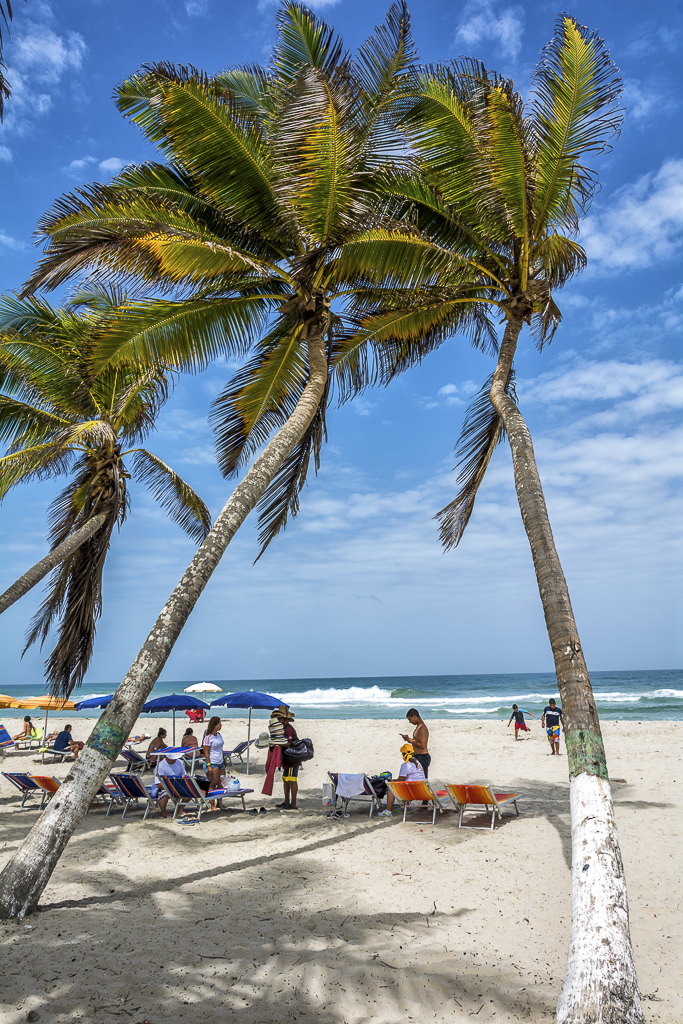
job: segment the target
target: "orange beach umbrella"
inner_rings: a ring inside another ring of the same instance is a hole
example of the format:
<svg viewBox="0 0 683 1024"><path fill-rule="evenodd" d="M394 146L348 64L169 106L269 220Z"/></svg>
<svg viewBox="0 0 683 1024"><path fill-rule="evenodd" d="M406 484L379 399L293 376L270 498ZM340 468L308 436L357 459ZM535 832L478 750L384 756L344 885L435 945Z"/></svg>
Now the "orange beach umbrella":
<svg viewBox="0 0 683 1024"><path fill-rule="evenodd" d="M75 710L75 705L72 701L54 697L51 695L44 695L44 696L28 698L19 702L14 705L18 708L28 710L46 710L44 732L44 739L47 735L47 724L49 711Z"/></svg>
<svg viewBox="0 0 683 1024"><path fill-rule="evenodd" d="M0 694L0 709L9 709L7 708L15 709L20 707L19 701L7 695Z"/></svg>

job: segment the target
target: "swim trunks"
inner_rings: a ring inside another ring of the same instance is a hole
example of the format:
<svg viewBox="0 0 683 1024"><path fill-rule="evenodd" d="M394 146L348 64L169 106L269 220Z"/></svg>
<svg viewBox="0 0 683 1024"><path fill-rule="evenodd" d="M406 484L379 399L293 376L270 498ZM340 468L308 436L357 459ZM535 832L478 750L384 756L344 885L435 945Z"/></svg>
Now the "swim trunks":
<svg viewBox="0 0 683 1024"><path fill-rule="evenodd" d="M527 726L526 723L522 722L515 722L515 731L521 730L526 731L530 731Z"/></svg>
<svg viewBox="0 0 683 1024"><path fill-rule="evenodd" d="M423 769L426 780L428 777L428 773L429 767L431 763L431 755L428 753L422 754L414 753L413 755L414 759L420 763Z"/></svg>
<svg viewBox="0 0 683 1024"><path fill-rule="evenodd" d="M299 763L284 766L283 782L296 782L300 766L300 763Z"/></svg>
<svg viewBox="0 0 683 1024"><path fill-rule="evenodd" d="M560 737L560 725L554 725L546 728L546 730L550 743L559 743Z"/></svg>

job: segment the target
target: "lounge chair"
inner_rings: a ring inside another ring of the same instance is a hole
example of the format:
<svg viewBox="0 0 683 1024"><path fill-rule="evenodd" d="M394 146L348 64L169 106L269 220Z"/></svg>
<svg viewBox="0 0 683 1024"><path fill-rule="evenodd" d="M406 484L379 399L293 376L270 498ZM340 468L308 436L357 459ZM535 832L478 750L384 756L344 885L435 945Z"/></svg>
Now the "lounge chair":
<svg viewBox="0 0 683 1024"><path fill-rule="evenodd" d="M114 784L108 785L105 783L99 789L93 798L90 806L86 811L86 815L92 807L92 804L101 802L103 806L107 806L107 812L105 816L108 816L111 810L114 805L122 802L122 797L118 788Z"/></svg>
<svg viewBox="0 0 683 1024"><path fill-rule="evenodd" d="M392 791L395 797L403 803L403 822L405 822L409 804L417 800L421 804L426 802L432 805L433 812L432 823L434 825L437 809L441 813L448 808L444 805L444 801L447 797L446 791L435 790L428 781L403 781L387 780L387 785Z"/></svg>
<svg viewBox="0 0 683 1024"><path fill-rule="evenodd" d="M151 770L152 766L150 761L129 746L121 749L121 755L124 760L128 762L128 768L130 772L136 772L143 774L147 771Z"/></svg>
<svg viewBox="0 0 683 1024"><path fill-rule="evenodd" d="M447 784L446 789L451 799L459 810L459 827L478 829L482 827L476 826L462 826L463 814L469 806L484 806L487 814L491 809L491 821L490 830L494 828L496 813L500 821L502 817L502 806L512 803L518 816L517 800L523 797L523 793L494 793L491 785L459 785Z"/></svg>
<svg viewBox="0 0 683 1024"><path fill-rule="evenodd" d="M146 803L143 821L147 818L150 807L158 802L158 798L151 795L151 787L145 786L140 779L138 774L126 773L111 773L110 778L119 793L123 806L122 815L123 819L131 803L140 806L140 799ZM107 813L111 811L111 803Z"/></svg>
<svg viewBox="0 0 683 1024"><path fill-rule="evenodd" d="M70 747L58 751L54 746L40 747L39 751L41 754L41 763L45 764L45 759L46 755L52 755L52 760L47 764L62 763L66 757L76 759Z"/></svg>
<svg viewBox="0 0 683 1024"><path fill-rule="evenodd" d="M48 776L31 776L32 781L36 782L38 786L43 792L41 800L40 809L51 799L60 787L61 783L58 779Z"/></svg>
<svg viewBox="0 0 683 1024"><path fill-rule="evenodd" d="M14 742L4 726L0 724L0 751L4 752L7 749L14 746Z"/></svg>
<svg viewBox="0 0 683 1024"><path fill-rule="evenodd" d="M2 775L16 788L22 793L21 809L23 808L27 799L36 792L40 792L40 788L29 773L25 772L3 772Z"/></svg>
<svg viewBox="0 0 683 1024"><path fill-rule="evenodd" d="M173 818L176 818L181 803L187 803L194 804L197 808L198 819L200 819L202 810L210 807L210 801L216 801L220 802L225 798L241 798L242 808L246 812L244 796L253 792L253 789L242 789L230 791L222 789L209 790L207 794L199 787L194 777L186 775L184 776L161 776L160 780L175 805Z"/></svg>
<svg viewBox="0 0 683 1024"><path fill-rule="evenodd" d="M230 767L233 767L233 759L238 759L241 764L247 764L243 756L251 745L256 742L256 737L248 741L243 741L237 745L234 749L230 751L224 750L224 756L225 764Z"/></svg>
<svg viewBox="0 0 683 1024"><path fill-rule="evenodd" d="M345 796L337 795L337 789L339 782L339 773L327 771L328 776L331 780L334 787L335 799L335 809L337 806L337 800L341 800L341 809L343 814L347 813L348 804L351 802L357 802L369 805L369 817L371 818L374 810L379 813L381 806L381 799L375 790L368 776L363 773L363 792L352 796Z"/></svg>
<svg viewBox="0 0 683 1024"><path fill-rule="evenodd" d="M16 749L30 749L40 748L43 743L44 730L42 726L34 726L30 737L16 741Z"/></svg>

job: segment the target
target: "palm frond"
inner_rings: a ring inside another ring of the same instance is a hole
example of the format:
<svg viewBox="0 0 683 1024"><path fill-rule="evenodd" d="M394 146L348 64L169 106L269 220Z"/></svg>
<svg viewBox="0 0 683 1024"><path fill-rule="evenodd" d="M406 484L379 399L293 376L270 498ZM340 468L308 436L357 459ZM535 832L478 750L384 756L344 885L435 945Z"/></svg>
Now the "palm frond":
<svg viewBox="0 0 683 1024"><path fill-rule="evenodd" d="M461 467L457 480L461 488L455 499L434 517L440 522L440 539L447 550L458 545L471 516L476 496L496 447L505 436L503 424L490 400L490 392L493 380L492 374L469 406L456 449L456 468ZM514 371L511 369L505 385L505 393L516 402Z"/></svg>
<svg viewBox="0 0 683 1024"><path fill-rule="evenodd" d="M622 92L621 79L603 40L566 14L560 14L554 36L544 49L534 74L534 97L532 103L532 126L536 139L534 210L537 230L553 229L576 230L579 214L587 210L597 185L596 174L581 163L586 155L602 153L609 148L609 140L619 133L623 112L614 107Z"/></svg>
<svg viewBox="0 0 683 1024"><path fill-rule="evenodd" d="M304 4L287 2L279 9L277 17L278 29L278 36L271 60L272 71L285 83L295 81L306 67L317 68L327 76L333 76L340 66L348 62L341 38L335 37L334 31L323 21L315 16Z"/></svg>
<svg viewBox="0 0 683 1024"><path fill-rule="evenodd" d="M46 443L31 446L16 452L11 452L0 459L0 501L10 489L20 483L51 478L62 474L68 471L73 461L73 452L58 443Z"/></svg>
<svg viewBox="0 0 683 1024"><path fill-rule="evenodd" d="M158 457L143 449L135 451L133 462L133 472L137 480L147 485L156 500L167 512L170 518L198 543L205 538L211 527L211 518L208 508L192 488L170 467Z"/></svg>

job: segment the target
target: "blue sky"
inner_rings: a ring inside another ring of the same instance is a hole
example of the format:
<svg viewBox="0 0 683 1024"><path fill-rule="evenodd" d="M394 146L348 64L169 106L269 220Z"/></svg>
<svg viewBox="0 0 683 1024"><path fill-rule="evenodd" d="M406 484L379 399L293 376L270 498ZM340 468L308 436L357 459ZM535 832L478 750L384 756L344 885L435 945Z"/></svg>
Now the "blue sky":
<svg viewBox="0 0 683 1024"><path fill-rule="evenodd" d="M530 558L514 494L509 452L498 449L461 547L444 555L432 516L454 496L453 449L469 397L493 369L490 360L456 337L401 380L331 414L322 470L303 493L301 513L255 567L255 524L247 522L231 546L182 635L161 678L257 678L547 671L553 666ZM683 314L683 157L680 133L681 101L675 62L683 31L683 4L581 1L568 10L604 36L624 77L627 112L621 137L597 165L603 185L581 234L591 260L586 273L556 297L566 320L543 355L523 336L517 361L520 401L534 438L549 510L588 661L593 670L680 667L682 376L679 341ZM117 114L110 95L115 84L147 61L192 63L211 72L241 62L266 61L274 35L276 3L266 0L119 0L61 0L60 4L17 0L11 42L4 53L14 91L0 134L0 289L17 289L29 275L36 255L31 236L39 217L61 193L89 180L105 181L125 163L153 156L140 134ZM112 545L105 581L104 608L86 691L121 678L193 552L192 544L162 516L144 492L134 488L132 513ZM415 0L411 7L414 34L425 62L472 54L514 79L525 92L538 51L552 34L557 8L545 2ZM206 413L232 370L220 360L200 376L182 378L148 445L184 474L217 514L232 489L215 467ZM45 510L58 485L44 482L15 491L5 500L2 516L0 583L2 590L46 551ZM39 588L1 617L2 684L41 682L43 656L34 648L20 661L23 632L40 599ZM374 0L320 0L314 6L355 46L381 21L388 4Z"/></svg>

